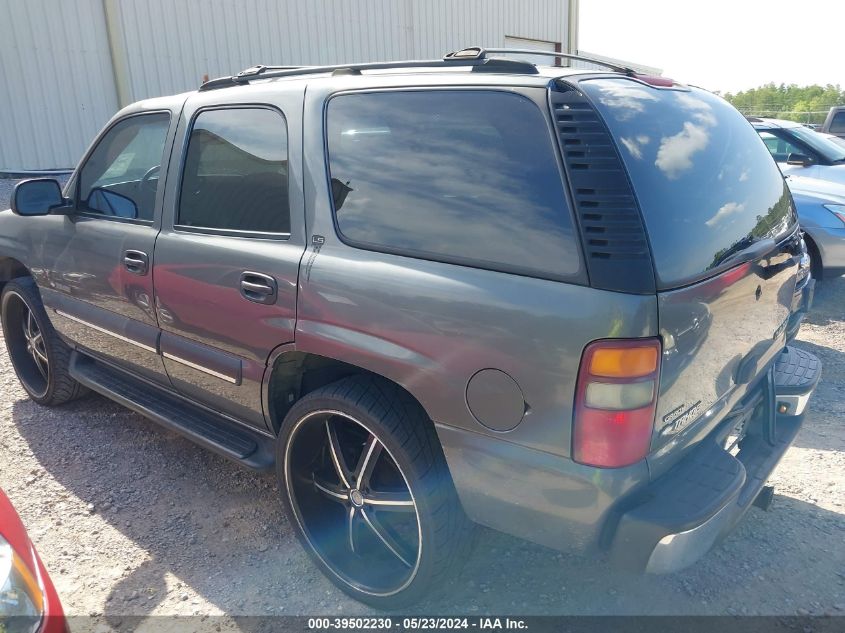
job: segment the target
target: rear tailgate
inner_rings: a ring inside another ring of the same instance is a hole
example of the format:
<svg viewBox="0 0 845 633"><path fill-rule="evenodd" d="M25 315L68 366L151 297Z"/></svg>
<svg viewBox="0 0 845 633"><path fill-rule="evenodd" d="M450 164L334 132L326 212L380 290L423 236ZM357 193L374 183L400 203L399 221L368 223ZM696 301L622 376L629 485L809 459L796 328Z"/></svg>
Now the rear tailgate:
<svg viewBox="0 0 845 633"><path fill-rule="evenodd" d="M763 259L743 264L710 279L682 289L660 293L658 299L660 329L664 342L664 349L659 399L656 414L656 430L650 462L653 475L658 475L675 462L682 452L678 448L692 444L706 436L732 407L762 376L786 343L786 334L797 270L794 241L788 238Z"/></svg>
<svg viewBox="0 0 845 633"><path fill-rule="evenodd" d="M732 106L708 92L690 87L657 88L628 77L581 79L578 86L590 98L610 130L627 169L649 237L658 294L659 323L664 349L654 435L649 463L655 477L679 460L685 448L703 439L745 393L761 379L785 343L785 334L798 268L797 222L791 196L777 167L759 136Z"/></svg>

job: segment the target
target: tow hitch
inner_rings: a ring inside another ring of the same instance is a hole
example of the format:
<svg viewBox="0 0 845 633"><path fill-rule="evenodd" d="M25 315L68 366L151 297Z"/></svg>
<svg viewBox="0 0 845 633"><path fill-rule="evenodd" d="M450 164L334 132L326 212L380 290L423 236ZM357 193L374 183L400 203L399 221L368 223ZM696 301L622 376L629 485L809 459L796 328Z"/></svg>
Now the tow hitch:
<svg viewBox="0 0 845 633"><path fill-rule="evenodd" d="M757 495L753 503L753 505L760 508L765 511L769 510L773 502L774 490L774 486L765 485Z"/></svg>

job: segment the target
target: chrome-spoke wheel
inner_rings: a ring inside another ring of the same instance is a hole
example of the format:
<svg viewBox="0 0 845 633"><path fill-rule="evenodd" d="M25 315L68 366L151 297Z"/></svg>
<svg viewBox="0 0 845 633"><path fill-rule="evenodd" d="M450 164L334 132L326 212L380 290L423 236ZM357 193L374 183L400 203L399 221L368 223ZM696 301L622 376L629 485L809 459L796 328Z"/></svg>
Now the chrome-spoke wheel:
<svg viewBox="0 0 845 633"><path fill-rule="evenodd" d="M29 307L24 305L25 315L22 321L22 325L27 351L32 358L37 369L46 382L49 378L49 363L43 336L33 315Z"/></svg>
<svg viewBox="0 0 845 633"><path fill-rule="evenodd" d="M11 359L17 374L27 391L35 397L43 397L48 391L51 369L46 339L33 310L21 294L12 290L4 297L3 318L5 330L4 334Z"/></svg>
<svg viewBox="0 0 845 633"><path fill-rule="evenodd" d="M299 421L291 434L286 453L286 481L292 508L309 544L317 555L339 579L358 590L377 596L393 595L411 583L418 569L422 548L419 513L408 480L391 453L371 429L346 414L335 411L315 411Z"/></svg>

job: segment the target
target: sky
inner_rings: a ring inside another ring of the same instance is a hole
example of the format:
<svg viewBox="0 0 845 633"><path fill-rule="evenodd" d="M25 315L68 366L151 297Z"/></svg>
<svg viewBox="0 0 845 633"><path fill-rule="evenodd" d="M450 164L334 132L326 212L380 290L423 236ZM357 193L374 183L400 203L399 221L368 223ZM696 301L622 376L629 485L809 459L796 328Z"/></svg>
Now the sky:
<svg viewBox="0 0 845 633"><path fill-rule="evenodd" d="M579 49L628 61L661 68L665 76L714 91L734 92L759 86L769 82L804 85L838 83L845 89L845 0L675 0L580 0Z"/></svg>

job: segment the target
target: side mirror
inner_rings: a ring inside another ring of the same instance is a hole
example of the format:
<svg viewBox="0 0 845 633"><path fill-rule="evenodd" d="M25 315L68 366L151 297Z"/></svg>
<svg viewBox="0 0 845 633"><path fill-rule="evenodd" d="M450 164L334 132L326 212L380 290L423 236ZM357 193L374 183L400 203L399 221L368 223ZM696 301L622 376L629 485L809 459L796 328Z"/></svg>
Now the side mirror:
<svg viewBox="0 0 845 633"><path fill-rule="evenodd" d="M11 201L11 209L15 214L23 216L33 216L48 215L53 208L64 206L65 202L59 184L55 179L39 178L21 181L15 187Z"/></svg>
<svg viewBox="0 0 845 633"><path fill-rule="evenodd" d="M789 153L787 157L786 163L789 165L806 167L812 164L813 162L812 158L806 155L798 153Z"/></svg>

